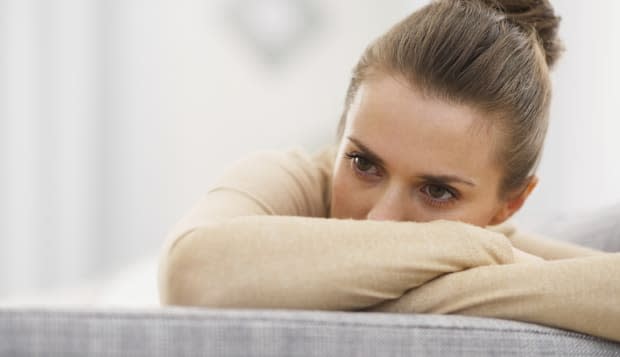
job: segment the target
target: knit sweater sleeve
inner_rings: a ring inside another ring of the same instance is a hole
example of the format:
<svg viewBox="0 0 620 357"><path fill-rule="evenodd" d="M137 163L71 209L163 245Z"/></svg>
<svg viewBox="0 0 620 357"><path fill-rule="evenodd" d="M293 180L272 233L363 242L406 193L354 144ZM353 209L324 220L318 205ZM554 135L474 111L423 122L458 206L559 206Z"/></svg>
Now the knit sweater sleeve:
<svg viewBox="0 0 620 357"><path fill-rule="evenodd" d="M474 267L514 263L515 258L509 240L502 234L458 222L438 221L427 223L359 221L328 218L331 169L334 152L329 150L311 157L299 151L261 153L236 163L177 225L171 232L161 258L159 279L160 297L163 304L190 305L218 307L330 309L347 310L365 308L403 295L407 291L447 273L458 272Z"/></svg>
<svg viewBox="0 0 620 357"><path fill-rule="evenodd" d="M523 264L500 265L479 267L443 276L405 294L400 298L384 302L368 309L379 312L449 313L499 318L524 321L577 331L613 340L620 341L620 305L617 300L620 295L620 253L606 253L576 258Z"/></svg>

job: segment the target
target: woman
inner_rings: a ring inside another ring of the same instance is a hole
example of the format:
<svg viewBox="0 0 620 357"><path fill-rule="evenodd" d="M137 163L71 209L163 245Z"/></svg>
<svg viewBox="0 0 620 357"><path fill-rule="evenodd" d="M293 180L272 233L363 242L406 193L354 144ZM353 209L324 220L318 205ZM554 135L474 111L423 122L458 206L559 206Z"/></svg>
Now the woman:
<svg viewBox="0 0 620 357"><path fill-rule="evenodd" d="M546 0L517 1L437 0L406 18L367 48L353 72L339 129L339 143L311 157L299 151L260 153L236 164L174 229L160 266L161 303L218 307L284 308L453 313L513 319L551 325L620 340L620 306L616 302L620 292L620 256L522 234L504 222L521 207L536 185L535 171L544 144L551 92L549 71L562 49L556 35L559 20Z"/></svg>

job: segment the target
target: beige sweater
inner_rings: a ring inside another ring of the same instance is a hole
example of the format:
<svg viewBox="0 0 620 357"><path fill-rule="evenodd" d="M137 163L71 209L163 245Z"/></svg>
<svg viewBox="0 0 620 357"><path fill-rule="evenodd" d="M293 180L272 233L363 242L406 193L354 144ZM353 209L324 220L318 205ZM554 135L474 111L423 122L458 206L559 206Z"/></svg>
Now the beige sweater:
<svg viewBox="0 0 620 357"><path fill-rule="evenodd" d="M237 163L221 179L173 229L162 256L159 278L161 301L165 304L236 308L277 308L432 313L450 313L512 319L560 327L620 341L620 253L605 253L536 236L521 234L508 224L484 229L458 222L440 221L425 223L340 220L328 218L331 177L335 153L333 146L311 157L299 150L259 153ZM543 257L548 261L523 260L513 253L513 247Z"/></svg>

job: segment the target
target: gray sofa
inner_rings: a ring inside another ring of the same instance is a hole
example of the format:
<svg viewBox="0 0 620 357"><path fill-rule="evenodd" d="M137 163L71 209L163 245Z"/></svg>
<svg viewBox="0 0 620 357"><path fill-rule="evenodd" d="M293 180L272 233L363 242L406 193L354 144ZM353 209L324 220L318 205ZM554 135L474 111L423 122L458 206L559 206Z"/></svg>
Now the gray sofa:
<svg viewBox="0 0 620 357"><path fill-rule="evenodd" d="M446 315L425 315L269 310L226 310L168 308L160 310L136 311L7 310L0 311L0 356L142 356L146 357L167 356L450 356L620 356L620 345L581 334L529 324L502 320Z"/></svg>
<svg viewBox="0 0 620 357"><path fill-rule="evenodd" d="M185 308L137 309L125 310L113 309L1 308L0 313L0 356L277 356L446 356L450 355L467 356L620 356L620 344L573 332L513 321L450 315L384 314L375 313L273 310L228 310ZM548 234L608 251L620 251L620 204L588 215L541 220L529 227Z"/></svg>

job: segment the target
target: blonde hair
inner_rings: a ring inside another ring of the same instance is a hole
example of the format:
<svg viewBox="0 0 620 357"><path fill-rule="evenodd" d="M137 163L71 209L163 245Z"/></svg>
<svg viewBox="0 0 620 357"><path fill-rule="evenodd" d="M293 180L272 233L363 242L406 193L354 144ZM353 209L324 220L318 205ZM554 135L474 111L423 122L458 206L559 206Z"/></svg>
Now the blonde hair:
<svg viewBox="0 0 620 357"><path fill-rule="evenodd" d="M495 127L499 128L504 140L497 150L496 161L503 165L504 175L499 194L504 194L523 186L534 172L540 159L547 129L551 94L549 70L559 57L563 49L557 35L559 20L548 0L436 0L407 17L369 45L354 68L338 130L338 138L342 137L349 108L362 82L374 72L400 75L427 95L455 103L464 103L491 115Z"/></svg>

